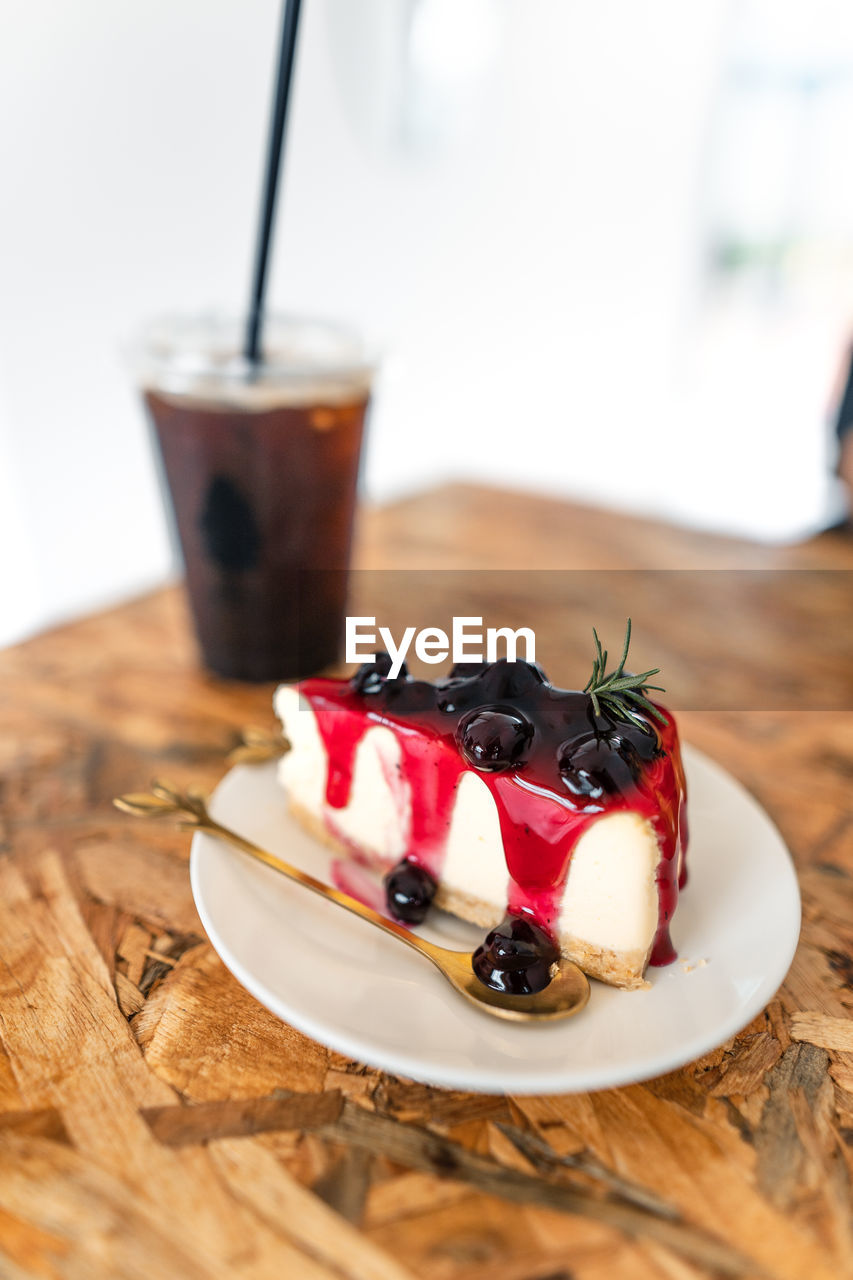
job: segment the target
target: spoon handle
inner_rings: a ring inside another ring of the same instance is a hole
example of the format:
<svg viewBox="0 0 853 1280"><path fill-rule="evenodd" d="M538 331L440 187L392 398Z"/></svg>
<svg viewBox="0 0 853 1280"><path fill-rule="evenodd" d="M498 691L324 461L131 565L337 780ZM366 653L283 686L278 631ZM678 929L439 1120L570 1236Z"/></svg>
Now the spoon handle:
<svg viewBox="0 0 853 1280"><path fill-rule="evenodd" d="M431 959L446 949L437 947L409 931L403 926L381 914L357 899L305 872L252 842L210 817L208 823L198 823L198 829L217 836L294 881L368 921L409 945Z"/></svg>
<svg viewBox="0 0 853 1280"><path fill-rule="evenodd" d="M408 945L441 967L441 957L452 956L455 960L462 954L433 944L414 934L400 924L382 915L357 899L318 879L251 841L212 817L202 796L196 792L182 793L166 784L154 783L151 794L136 794L117 797L112 803L123 812L145 817L174 815L181 825L216 836L295 882L366 920Z"/></svg>

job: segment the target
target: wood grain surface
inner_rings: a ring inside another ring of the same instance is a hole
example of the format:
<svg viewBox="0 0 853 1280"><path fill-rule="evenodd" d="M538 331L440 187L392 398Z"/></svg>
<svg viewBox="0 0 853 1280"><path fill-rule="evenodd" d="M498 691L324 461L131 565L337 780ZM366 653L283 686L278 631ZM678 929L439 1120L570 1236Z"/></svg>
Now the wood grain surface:
<svg viewBox="0 0 853 1280"><path fill-rule="evenodd" d="M828 534L796 548L770 549L523 495L451 486L363 515L355 603L396 614L421 607L425 581L436 609L447 590L471 589L483 611L533 626L556 679L584 678L591 622L617 629L628 601L641 615L638 662L664 648L683 734L734 772L770 810L795 854L804 900L804 930L791 974L771 1005L735 1038L681 1071L643 1084L592 1094L530 1098L452 1093L382 1074L325 1049L267 1014L228 974L204 937L189 891L187 834L121 817L109 805L114 794L145 787L154 774L213 787L245 724L271 727L270 688L221 683L199 670L181 593L173 588L50 632L0 654L0 1277L99 1277L504 1280L690 1280L717 1275L819 1280L853 1274L850 1185L853 1160L853 709L844 597L853 561L850 535ZM756 608L748 569L778 573L768 647L767 598ZM751 692L769 664L772 677L759 703ZM624 570L660 571L639 586Z"/></svg>

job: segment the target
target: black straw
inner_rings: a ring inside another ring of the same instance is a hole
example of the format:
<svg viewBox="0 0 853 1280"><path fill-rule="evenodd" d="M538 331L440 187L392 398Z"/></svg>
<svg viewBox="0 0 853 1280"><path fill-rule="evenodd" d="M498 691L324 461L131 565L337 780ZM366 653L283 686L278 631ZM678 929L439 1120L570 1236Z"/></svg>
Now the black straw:
<svg viewBox="0 0 853 1280"><path fill-rule="evenodd" d="M261 212L258 230L251 298L245 339L244 354L247 360L256 364L261 358L261 343L264 299L270 246L285 133L301 0L283 0L280 52L272 108Z"/></svg>

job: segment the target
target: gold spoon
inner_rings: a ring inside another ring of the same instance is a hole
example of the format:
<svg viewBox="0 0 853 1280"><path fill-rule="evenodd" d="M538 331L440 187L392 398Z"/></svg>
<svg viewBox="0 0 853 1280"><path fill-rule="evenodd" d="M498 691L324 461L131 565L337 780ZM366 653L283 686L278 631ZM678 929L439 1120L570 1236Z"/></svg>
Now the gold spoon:
<svg viewBox="0 0 853 1280"><path fill-rule="evenodd" d="M203 795L193 788L181 793L170 785L154 782L151 793L130 794L114 798L113 805L123 812L143 817L177 816L179 825L216 836L303 886L345 908L410 946L432 962L459 994L487 1013L517 1022L565 1019L582 1009L588 1001L590 990L587 978L577 965L562 956L552 967L552 977L546 989L531 995L514 996L502 993L483 984L472 971L472 954L448 949L429 942L345 893L326 884L250 841L211 817Z"/></svg>

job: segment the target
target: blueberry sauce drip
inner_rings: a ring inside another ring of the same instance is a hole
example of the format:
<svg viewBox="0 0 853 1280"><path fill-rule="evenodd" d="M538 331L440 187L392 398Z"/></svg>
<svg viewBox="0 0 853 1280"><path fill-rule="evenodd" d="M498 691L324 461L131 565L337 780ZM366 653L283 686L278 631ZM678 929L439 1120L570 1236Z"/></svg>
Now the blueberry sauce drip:
<svg viewBox="0 0 853 1280"><path fill-rule="evenodd" d="M650 963L666 964L676 957L669 938L669 922L685 878L683 854L686 844L685 791L676 730L671 716L666 727L649 719L643 728L594 711L589 694L552 687L539 665L518 661L458 665L434 684L403 673L391 680L389 658L381 653L374 664L365 664L350 681L317 678L301 682L300 690L314 708L330 762L326 793L327 821L334 832L334 812L348 803L356 750L367 727L384 724L395 728L402 759L387 784L410 824L406 834L406 867L418 866L439 884L456 791L464 771L473 767L491 792L497 810L509 876L508 916L523 918L548 935L555 935L573 847L601 813L633 810L652 823L662 851L656 878L660 913ZM418 802L409 806L408 795L417 795Z"/></svg>
<svg viewBox="0 0 853 1280"><path fill-rule="evenodd" d="M384 878L384 883L387 907L393 917L405 923L418 924L424 920L435 896L438 884L429 872L415 862L405 859L395 866Z"/></svg>
<svg viewBox="0 0 853 1280"><path fill-rule="evenodd" d="M510 995L528 995L543 990L551 980L551 969L560 956L559 948L548 934L532 921L524 917L506 916L502 922L489 932L472 957L472 966L476 975L484 985Z"/></svg>

